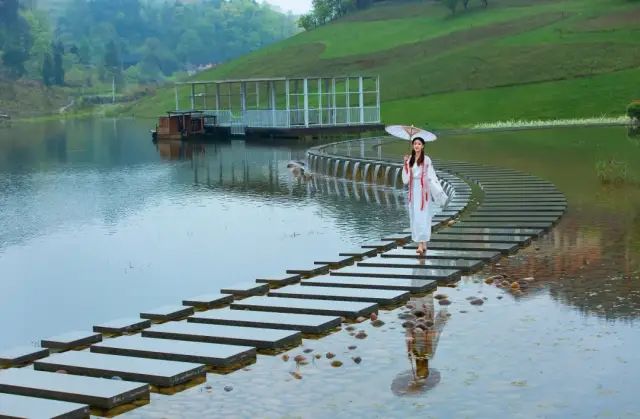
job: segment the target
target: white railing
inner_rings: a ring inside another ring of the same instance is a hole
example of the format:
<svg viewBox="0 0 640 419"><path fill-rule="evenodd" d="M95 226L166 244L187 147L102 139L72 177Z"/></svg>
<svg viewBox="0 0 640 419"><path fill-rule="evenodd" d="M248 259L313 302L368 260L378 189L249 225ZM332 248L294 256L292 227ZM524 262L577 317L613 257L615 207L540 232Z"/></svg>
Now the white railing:
<svg viewBox="0 0 640 419"><path fill-rule="evenodd" d="M230 110L205 110L205 125L232 126L241 126L261 128L283 128L311 126L309 127L328 126L355 125L380 123L380 110L376 107L342 107L336 108L308 109L305 122L305 109L277 110L247 110L234 115Z"/></svg>

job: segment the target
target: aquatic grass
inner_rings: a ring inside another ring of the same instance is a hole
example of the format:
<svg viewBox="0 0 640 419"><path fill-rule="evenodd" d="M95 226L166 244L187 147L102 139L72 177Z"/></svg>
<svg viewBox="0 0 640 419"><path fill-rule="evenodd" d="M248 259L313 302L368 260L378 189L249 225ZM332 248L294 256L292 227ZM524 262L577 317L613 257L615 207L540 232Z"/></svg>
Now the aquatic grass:
<svg viewBox="0 0 640 419"><path fill-rule="evenodd" d="M628 167L628 162L614 159L610 159L608 160L601 160L596 162L595 167L597 176L602 184L614 185L631 184L636 184L640 183L631 174Z"/></svg>
<svg viewBox="0 0 640 419"><path fill-rule="evenodd" d="M599 125L629 125L632 121L628 116L610 117L604 115L599 117L585 118L556 119L546 120L511 120L481 123L473 125L472 129L493 129L516 128L528 128L549 127L572 126Z"/></svg>

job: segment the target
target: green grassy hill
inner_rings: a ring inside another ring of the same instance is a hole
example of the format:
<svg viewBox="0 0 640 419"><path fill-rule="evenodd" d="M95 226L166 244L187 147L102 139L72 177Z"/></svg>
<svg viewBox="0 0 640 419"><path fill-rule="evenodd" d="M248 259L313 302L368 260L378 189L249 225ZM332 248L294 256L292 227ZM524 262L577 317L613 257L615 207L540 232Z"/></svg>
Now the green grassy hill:
<svg viewBox="0 0 640 419"><path fill-rule="evenodd" d="M490 0L490 6L484 9L472 0L469 10L452 16L442 4L430 1L408 1L399 5L383 3L312 31L301 34L197 76L200 80L249 77L364 74L381 75L383 118L385 122L411 123L439 127L469 126L474 123L510 119L547 119L622 115L629 101L640 98L640 0ZM173 107L173 89L165 89L153 98L142 101L127 111L138 116L155 116Z"/></svg>

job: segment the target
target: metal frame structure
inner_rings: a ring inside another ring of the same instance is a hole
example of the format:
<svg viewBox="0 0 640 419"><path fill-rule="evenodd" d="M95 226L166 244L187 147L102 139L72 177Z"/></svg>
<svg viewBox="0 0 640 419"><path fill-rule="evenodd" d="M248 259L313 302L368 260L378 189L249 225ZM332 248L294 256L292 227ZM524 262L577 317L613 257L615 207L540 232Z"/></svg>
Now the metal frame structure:
<svg viewBox="0 0 640 419"><path fill-rule="evenodd" d="M273 128L282 129L364 125L380 123L380 81L378 76L342 76L344 77L262 78L183 82L175 84L175 111L201 111L206 115L205 124L211 126L229 126L232 134L242 134L246 128ZM185 100L190 104L188 110L180 106Z"/></svg>

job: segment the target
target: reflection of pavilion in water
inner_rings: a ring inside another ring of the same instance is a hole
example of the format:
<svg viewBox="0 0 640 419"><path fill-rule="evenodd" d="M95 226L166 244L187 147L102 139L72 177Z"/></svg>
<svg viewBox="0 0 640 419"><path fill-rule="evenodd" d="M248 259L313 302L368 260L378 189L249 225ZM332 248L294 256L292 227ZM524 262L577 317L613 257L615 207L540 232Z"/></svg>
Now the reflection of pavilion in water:
<svg viewBox="0 0 640 419"><path fill-rule="evenodd" d="M262 192L267 191L289 195L296 188L305 188L307 196L318 193L346 200L373 203L395 209L403 209L403 200L401 192L397 189L319 175L310 174L287 169L287 162L292 161L304 161L306 157L306 148L292 149L288 147L260 146L252 144L248 146L244 141L231 141L227 143L201 144L176 141L163 141L156 144L159 154L166 160L191 161L194 183L230 189L238 187L246 191Z"/></svg>

